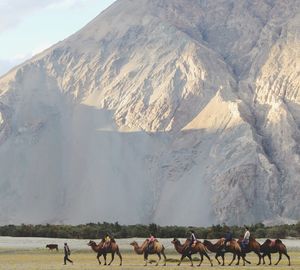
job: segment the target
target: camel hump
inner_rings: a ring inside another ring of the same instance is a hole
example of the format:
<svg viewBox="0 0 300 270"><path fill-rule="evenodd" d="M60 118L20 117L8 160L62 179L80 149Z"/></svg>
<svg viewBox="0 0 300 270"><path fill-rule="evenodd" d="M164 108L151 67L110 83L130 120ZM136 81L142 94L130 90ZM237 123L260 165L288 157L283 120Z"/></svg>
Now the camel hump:
<svg viewBox="0 0 300 270"><path fill-rule="evenodd" d="M155 249L159 249L159 250L163 249L163 245L158 241L154 241L154 247Z"/></svg>
<svg viewBox="0 0 300 270"><path fill-rule="evenodd" d="M275 244L282 244L282 241L280 239L276 239L275 242Z"/></svg>

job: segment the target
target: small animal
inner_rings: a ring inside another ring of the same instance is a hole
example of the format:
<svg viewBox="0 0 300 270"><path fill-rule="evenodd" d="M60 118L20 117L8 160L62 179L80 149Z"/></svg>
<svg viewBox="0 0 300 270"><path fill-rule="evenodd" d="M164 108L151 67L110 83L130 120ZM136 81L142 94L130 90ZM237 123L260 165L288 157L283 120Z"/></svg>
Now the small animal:
<svg viewBox="0 0 300 270"><path fill-rule="evenodd" d="M56 249L58 252L58 244L48 244L47 243L46 248L50 248L48 249L51 250Z"/></svg>

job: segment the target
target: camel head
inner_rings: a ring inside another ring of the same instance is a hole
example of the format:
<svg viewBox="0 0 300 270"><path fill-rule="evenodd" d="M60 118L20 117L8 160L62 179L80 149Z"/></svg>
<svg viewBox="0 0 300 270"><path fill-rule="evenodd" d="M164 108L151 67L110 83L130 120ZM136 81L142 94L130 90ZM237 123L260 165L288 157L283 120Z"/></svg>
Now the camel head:
<svg viewBox="0 0 300 270"><path fill-rule="evenodd" d="M170 242L175 245L177 244L180 244L180 241L176 238L175 238Z"/></svg>
<svg viewBox="0 0 300 270"><path fill-rule="evenodd" d="M138 245L136 241L134 241L130 243L130 245L135 246L137 246Z"/></svg>
<svg viewBox="0 0 300 270"><path fill-rule="evenodd" d="M89 243L86 244L89 246L96 246L97 245L94 241L90 240Z"/></svg>

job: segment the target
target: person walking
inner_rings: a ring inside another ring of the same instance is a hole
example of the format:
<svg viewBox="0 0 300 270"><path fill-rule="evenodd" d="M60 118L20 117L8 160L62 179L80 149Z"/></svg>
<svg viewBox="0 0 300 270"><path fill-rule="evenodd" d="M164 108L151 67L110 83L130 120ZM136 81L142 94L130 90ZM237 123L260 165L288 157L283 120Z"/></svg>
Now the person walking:
<svg viewBox="0 0 300 270"><path fill-rule="evenodd" d="M68 261L73 264L73 261L69 259L69 257L71 253L68 245L66 244L68 243L64 243L64 265L66 265L66 261Z"/></svg>

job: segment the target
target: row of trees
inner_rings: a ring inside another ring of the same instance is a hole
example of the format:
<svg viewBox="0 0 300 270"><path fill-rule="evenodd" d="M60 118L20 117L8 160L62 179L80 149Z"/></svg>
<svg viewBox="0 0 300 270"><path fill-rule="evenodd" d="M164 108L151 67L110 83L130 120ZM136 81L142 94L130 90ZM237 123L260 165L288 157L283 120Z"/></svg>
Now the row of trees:
<svg viewBox="0 0 300 270"><path fill-rule="evenodd" d="M146 238L151 233L160 238L186 238L189 234L190 230L194 230L199 239L216 239L224 236L224 233L229 229L233 234L235 239L244 234L244 227L220 225L214 225L210 227L195 227L173 226L160 226L155 224L143 225L121 225L117 222L113 223L102 222L104 223L90 223L83 225L78 225L74 226L68 225L53 225L49 224L43 225L8 225L0 227L0 236L27 237L39 237L62 238L95 239L102 238L107 232L116 238L126 238L137 237ZM267 227L261 223L249 226L252 235L256 238L277 238L300 237L300 221L296 224L292 225L287 225L271 226Z"/></svg>

